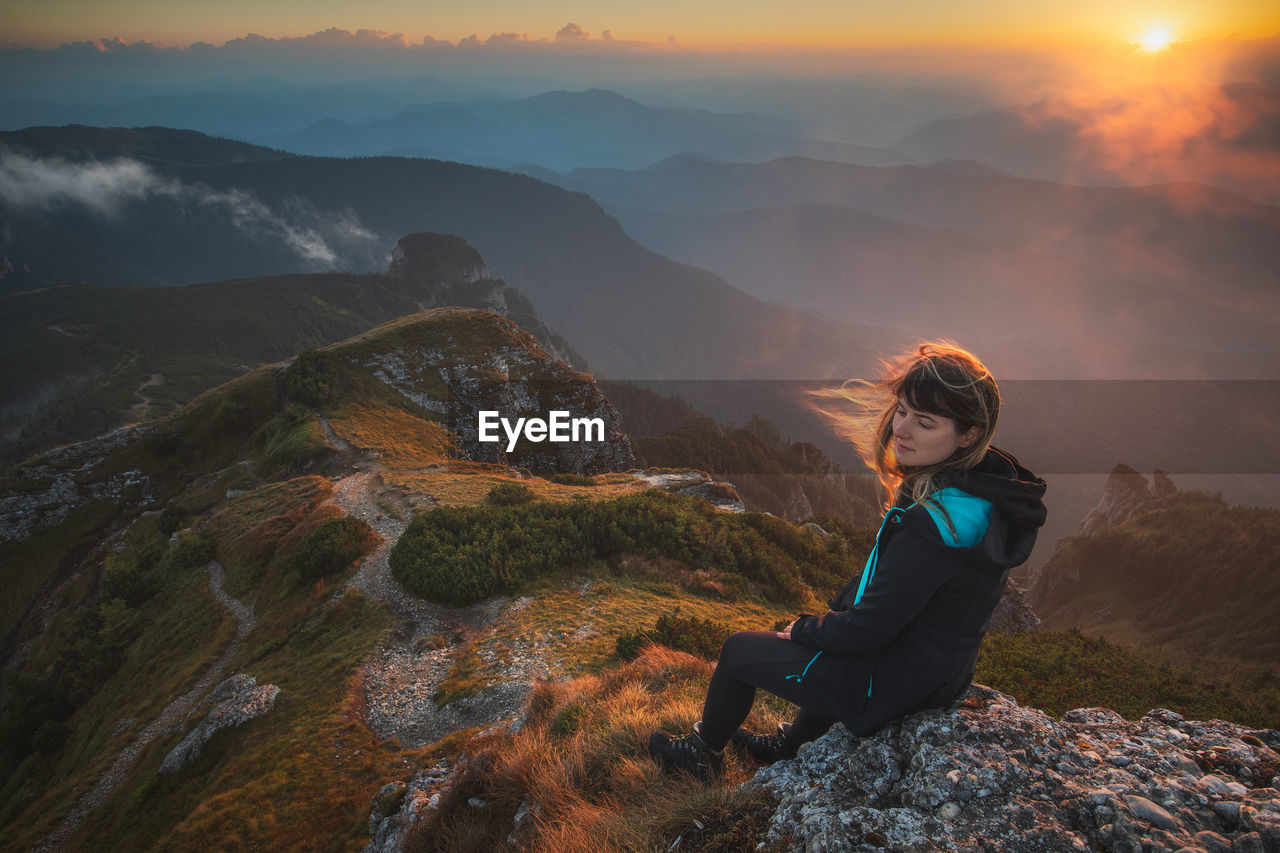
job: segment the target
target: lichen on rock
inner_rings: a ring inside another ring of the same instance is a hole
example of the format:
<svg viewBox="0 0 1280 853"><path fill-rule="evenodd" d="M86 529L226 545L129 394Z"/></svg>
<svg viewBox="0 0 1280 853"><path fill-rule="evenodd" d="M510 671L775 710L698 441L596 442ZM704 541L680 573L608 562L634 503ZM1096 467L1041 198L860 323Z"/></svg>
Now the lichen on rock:
<svg viewBox="0 0 1280 853"><path fill-rule="evenodd" d="M1218 849L1217 840L1240 849L1280 850L1279 731L1255 731L1224 721L1194 722L1166 709L1155 709L1133 723L1106 709L1077 709L1056 720L990 688L974 684L955 707L909 715L868 738L856 739L841 725L802 749L797 758L761 769L749 784L763 786L778 798L768 837L793 850L992 850L1009 851Z"/></svg>
<svg viewBox="0 0 1280 853"><path fill-rule="evenodd" d="M236 674L225 680L214 689L203 705L214 705L204 720L188 733L186 737L167 755L160 768L160 773L173 773L198 756L203 748L215 733L223 729L238 726L250 720L264 715L271 710L280 691L277 685L258 685L255 678L244 674Z"/></svg>

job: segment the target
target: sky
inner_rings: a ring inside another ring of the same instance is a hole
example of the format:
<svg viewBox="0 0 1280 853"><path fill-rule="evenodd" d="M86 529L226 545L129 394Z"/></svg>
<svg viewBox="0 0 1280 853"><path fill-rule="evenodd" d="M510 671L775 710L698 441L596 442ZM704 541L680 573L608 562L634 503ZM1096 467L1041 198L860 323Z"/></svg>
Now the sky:
<svg viewBox="0 0 1280 853"><path fill-rule="evenodd" d="M64 43L115 38L181 47L199 41L217 44L252 33L270 38L297 37L332 28L403 34L409 44L420 44L426 37L455 43L474 35L483 40L498 32L553 42L569 23L577 25L571 36L666 44L670 38L683 47L709 49L759 45L820 46L930 44L1024 44L1115 43L1136 40L1151 29L1166 28L1181 38L1262 38L1280 33L1280 6L1269 0L1138 0L1117 5L1109 0L988 0L966 3L943 0L797 0L785 4L755 0L654 0L622 2L615 0L471 0L465 3L424 3L419 0L270 0L112 0L6 0L2 14L3 46L51 48Z"/></svg>

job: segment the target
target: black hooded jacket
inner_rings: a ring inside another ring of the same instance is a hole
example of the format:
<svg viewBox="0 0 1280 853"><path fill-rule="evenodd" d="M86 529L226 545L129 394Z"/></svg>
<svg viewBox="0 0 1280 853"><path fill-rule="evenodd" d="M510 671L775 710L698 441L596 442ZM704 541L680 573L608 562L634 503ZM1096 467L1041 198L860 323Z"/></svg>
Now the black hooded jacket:
<svg viewBox="0 0 1280 853"><path fill-rule="evenodd" d="M791 629L792 641L820 650L797 680L815 692L855 735L870 734L892 719L926 708L943 706L954 700L970 683L981 642L1012 568L1027 560L1047 514L1042 500L1046 483L1021 466L1013 456L992 446L977 467L953 474L944 485L960 510L977 509L974 518L951 525L937 508L916 504L891 507L877 536L876 550L863 573L873 571L859 601L857 577L828 603L832 611L820 616L802 616ZM966 530L976 542L965 541Z"/></svg>

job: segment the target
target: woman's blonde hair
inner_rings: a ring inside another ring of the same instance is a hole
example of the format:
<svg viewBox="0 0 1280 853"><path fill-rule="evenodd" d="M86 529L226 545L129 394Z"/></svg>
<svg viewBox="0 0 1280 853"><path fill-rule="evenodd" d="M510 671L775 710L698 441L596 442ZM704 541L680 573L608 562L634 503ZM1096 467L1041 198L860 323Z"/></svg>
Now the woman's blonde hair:
<svg viewBox="0 0 1280 853"><path fill-rule="evenodd" d="M884 374L879 381L849 380L838 387L810 390L811 406L831 421L840 434L852 441L865 463L876 474L886 491L886 510L900 497L916 502L926 501L936 491L945 487L948 473L977 466L990 446L1002 401L993 375L976 356L950 341L922 342L915 349L895 359L883 361ZM894 417L899 400L915 410L952 419L958 436L977 426L979 438L941 462L917 468L898 467L892 449Z"/></svg>

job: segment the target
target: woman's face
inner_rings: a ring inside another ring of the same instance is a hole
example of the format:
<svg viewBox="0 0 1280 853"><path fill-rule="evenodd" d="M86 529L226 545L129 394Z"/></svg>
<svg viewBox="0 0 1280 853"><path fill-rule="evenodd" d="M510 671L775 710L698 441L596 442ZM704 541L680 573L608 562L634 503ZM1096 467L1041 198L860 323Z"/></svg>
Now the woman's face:
<svg viewBox="0 0 1280 853"><path fill-rule="evenodd" d="M957 434L955 420L944 416L922 412L911 408L904 400L899 399L893 422L893 450L898 465L912 467L928 466L947 460L959 447L969 447L981 435L978 426L972 427L963 434Z"/></svg>

